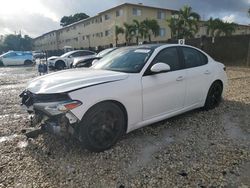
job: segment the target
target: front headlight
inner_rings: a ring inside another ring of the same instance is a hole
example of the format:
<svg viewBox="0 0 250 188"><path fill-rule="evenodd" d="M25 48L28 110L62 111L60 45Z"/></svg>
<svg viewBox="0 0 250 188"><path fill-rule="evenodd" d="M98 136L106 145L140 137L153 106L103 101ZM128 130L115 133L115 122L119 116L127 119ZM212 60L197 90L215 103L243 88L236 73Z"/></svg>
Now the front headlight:
<svg viewBox="0 0 250 188"><path fill-rule="evenodd" d="M34 109L40 110L47 114L51 116L53 116L65 113L69 111L82 105L82 102L81 102L77 100L72 100L68 101L57 102L45 103L40 103L34 104Z"/></svg>

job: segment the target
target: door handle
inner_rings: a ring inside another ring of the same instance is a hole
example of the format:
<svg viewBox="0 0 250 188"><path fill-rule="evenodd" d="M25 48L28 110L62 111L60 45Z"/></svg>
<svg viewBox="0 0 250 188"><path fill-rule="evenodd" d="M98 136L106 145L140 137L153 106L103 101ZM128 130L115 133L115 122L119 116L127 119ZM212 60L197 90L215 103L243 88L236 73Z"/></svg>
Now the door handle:
<svg viewBox="0 0 250 188"><path fill-rule="evenodd" d="M176 80L177 81L181 81L185 78L183 76L179 76Z"/></svg>
<svg viewBox="0 0 250 188"><path fill-rule="evenodd" d="M205 74L209 74L212 73L208 70L207 70L203 73Z"/></svg>

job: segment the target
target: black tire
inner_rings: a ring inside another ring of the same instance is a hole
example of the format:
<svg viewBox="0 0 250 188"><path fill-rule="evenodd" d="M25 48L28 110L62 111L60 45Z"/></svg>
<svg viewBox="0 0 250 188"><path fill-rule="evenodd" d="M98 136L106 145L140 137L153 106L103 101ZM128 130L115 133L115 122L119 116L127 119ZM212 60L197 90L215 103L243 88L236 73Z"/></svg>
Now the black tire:
<svg viewBox="0 0 250 188"><path fill-rule="evenodd" d="M213 109L219 105L222 99L222 95L223 87L221 83L222 82L217 81L215 82L210 86L207 96L204 107L205 110L208 110Z"/></svg>
<svg viewBox="0 0 250 188"><path fill-rule="evenodd" d="M24 63L24 65L32 65L34 63L30 60L25 60Z"/></svg>
<svg viewBox="0 0 250 188"><path fill-rule="evenodd" d="M0 60L0 67L4 66L3 62Z"/></svg>
<svg viewBox="0 0 250 188"><path fill-rule="evenodd" d="M123 112L119 106L112 102L102 102L92 107L86 114L82 120L80 124L80 133L79 138L85 148L93 152L101 152L111 148L121 137L125 132L125 126L126 122L125 117Z"/></svg>
<svg viewBox="0 0 250 188"><path fill-rule="evenodd" d="M65 63L62 61L57 61L55 64L55 68L59 70L63 70L65 67Z"/></svg>

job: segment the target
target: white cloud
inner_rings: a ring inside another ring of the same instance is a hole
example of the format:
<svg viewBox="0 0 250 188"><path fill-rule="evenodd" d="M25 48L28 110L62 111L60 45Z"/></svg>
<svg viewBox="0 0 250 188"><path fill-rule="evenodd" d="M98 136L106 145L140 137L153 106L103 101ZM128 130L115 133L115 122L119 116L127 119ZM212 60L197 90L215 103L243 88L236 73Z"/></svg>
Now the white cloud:
<svg viewBox="0 0 250 188"><path fill-rule="evenodd" d="M236 18L237 17L233 14L232 14L228 16L225 16L221 19L225 22L227 22L230 23L235 22Z"/></svg>
<svg viewBox="0 0 250 188"><path fill-rule="evenodd" d="M0 13L0 34L5 34L17 32L21 30L23 34L29 34L32 38L60 27L59 22L62 16L83 12L91 16L96 15L97 13L126 2L137 3L141 1L135 0L109 0L104 2L103 0L53 0L1 0ZM204 18L209 18L210 16L222 18L224 21L241 23L244 24L249 24L249 19L247 16L247 10L250 0L211 0L207 1L195 0L177 0L179 1L171 0L142 0L144 5L149 5L177 9L181 8L184 4L188 4Z"/></svg>

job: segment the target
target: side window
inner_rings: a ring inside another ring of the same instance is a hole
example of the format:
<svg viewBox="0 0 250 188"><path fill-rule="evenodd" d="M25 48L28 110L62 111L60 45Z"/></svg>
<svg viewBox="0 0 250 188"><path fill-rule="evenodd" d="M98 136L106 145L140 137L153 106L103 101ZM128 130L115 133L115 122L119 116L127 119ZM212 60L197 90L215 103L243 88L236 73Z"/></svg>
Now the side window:
<svg viewBox="0 0 250 188"><path fill-rule="evenodd" d="M81 53L80 52L76 52L72 54L68 57L77 57L81 56Z"/></svg>
<svg viewBox="0 0 250 188"><path fill-rule="evenodd" d="M168 64L170 67L170 71L173 71L181 69L181 67L179 61L177 49L178 48L172 47L164 49L163 50L159 52L153 61L153 65L154 64L159 62Z"/></svg>
<svg viewBox="0 0 250 188"><path fill-rule="evenodd" d="M4 54L4 58L11 58L16 56L16 53L12 52L9 53L5 55Z"/></svg>
<svg viewBox="0 0 250 188"><path fill-rule="evenodd" d="M84 55L93 55L95 53L88 51L83 52Z"/></svg>
<svg viewBox="0 0 250 188"><path fill-rule="evenodd" d="M197 50L190 48L186 47L182 47L183 54L186 68L190 68L200 66L207 64L208 60L206 56Z"/></svg>

